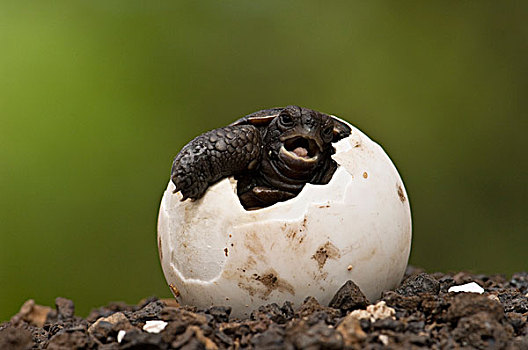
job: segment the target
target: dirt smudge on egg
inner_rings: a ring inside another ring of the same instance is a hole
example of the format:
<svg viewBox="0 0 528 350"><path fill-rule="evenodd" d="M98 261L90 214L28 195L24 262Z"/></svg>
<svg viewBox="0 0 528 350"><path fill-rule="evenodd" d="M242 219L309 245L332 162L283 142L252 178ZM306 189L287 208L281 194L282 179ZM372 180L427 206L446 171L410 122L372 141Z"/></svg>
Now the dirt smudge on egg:
<svg viewBox="0 0 528 350"><path fill-rule="evenodd" d="M263 294L263 297L266 298L270 295L272 291L277 290L281 292L287 292L291 294L291 295L295 295L295 292L293 286L284 280L279 277L275 270L271 269L265 273L256 277L255 280L261 283L266 289Z"/></svg>
<svg viewBox="0 0 528 350"><path fill-rule="evenodd" d="M178 298L180 296L180 292L177 287L173 284L169 284L169 287L175 298Z"/></svg>
<svg viewBox="0 0 528 350"><path fill-rule="evenodd" d="M398 185L398 188L397 193L399 198L402 203L406 201L406 199L403 189L401 185Z"/></svg>
<svg viewBox="0 0 528 350"><path fill-rule="evenodd" d="M158 234L158 245L159 257L162 262L163 258L162 243L161 238Z"/></svg>
<svg viewBox="0 0 528 350"><path fill-rule="evenodd" d="M245 247L253 254L253 256L265 263L267 262L267 257L265 254L266 251L256 232L250 232L246 234L246 238L244 242Z"/></svg>
<svg viewBox="0 0 528 350"><path fill-rule="evenodd" d="M335 245L328 241L325 244L319 247L312 257L318 264L319 266L319 270L323 268L328 258L329 259L337 259L341 256L340 251Z"/></svg>
<svg viewBox="0 0 528 350"><path fill-rule="evenodd" d="M269 269L262 273L252 273L250 276L248 272L239 276L240 280L237 284L240 288L245 290L251 297L256 296L263 300L267 300L270 294L275 290L284 293L288 293L292 295L295 295L294 287L290 283L279 277L277 272L273 269Z"/></svg>

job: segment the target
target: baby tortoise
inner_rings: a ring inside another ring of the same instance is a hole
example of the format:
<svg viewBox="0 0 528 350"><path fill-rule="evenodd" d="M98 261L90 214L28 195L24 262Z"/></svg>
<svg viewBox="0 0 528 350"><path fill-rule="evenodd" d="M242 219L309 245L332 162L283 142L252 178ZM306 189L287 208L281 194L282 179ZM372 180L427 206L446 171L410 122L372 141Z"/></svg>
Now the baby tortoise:
<svg viewBox="0 0 528 350"><path fill-rule="evenodd" d="M351 129L348 125L326 114L309 109L296 106L288 106L283 108L275 108L259 111L246 116L225 127L212 130L197 137L187 144L177 155L172 166L171 178L176 188L174 192L181 191L184 200L188 198L195 200L202 197L210 185L228 176L234 176L237 181L237 193L241 203L246 210L262 208L295 197L302 189L306 183L325 184L329 182L338 165L330 156L336 152L332 143L350 135Z"/></svg>

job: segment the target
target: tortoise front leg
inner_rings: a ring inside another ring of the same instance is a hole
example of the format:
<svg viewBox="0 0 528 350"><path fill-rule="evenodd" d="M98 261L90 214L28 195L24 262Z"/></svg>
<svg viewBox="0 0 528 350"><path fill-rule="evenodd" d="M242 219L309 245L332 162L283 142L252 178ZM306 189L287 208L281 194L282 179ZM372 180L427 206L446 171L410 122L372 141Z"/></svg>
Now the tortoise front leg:
<svg viewBox="0 0 528 350"><path fill-rule="evenodd" d="M262 141L260 133L257 128L251 125L240 125L221 128L210 131L195 138L182 149L175 158L172 166L171 179L176 187L174 192L181 191L184 200L188 198L197 199L202 197L210 185L225 177L238 174L253 169L258 166L261 156Z"/></svg>

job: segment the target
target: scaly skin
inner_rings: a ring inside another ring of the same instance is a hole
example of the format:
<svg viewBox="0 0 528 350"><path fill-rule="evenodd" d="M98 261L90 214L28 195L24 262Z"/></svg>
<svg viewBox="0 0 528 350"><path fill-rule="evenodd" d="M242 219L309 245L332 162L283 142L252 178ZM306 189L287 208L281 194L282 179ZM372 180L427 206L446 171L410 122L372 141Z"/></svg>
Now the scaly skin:
<svg viewBox="0 0 528 350"><path fill-rule="evenodd" d="M349 126L326 114L296 106L289 106L282 108L275 108L256 112L240 119L228 126L208 132L195 138L181 150L173 162L171 178L176 187L175 192L181 191L183 199L198 199L203 196L208 187L224 177L234 176L237 181L237 193L243 207L247 209L257 209L293 198L300 192L306 183L325 184L329 182L338 165L330 156L336 152L332 143L350 135L351 130Z"/></svg>
<svg viewBox="0 0 528 350"><path fill-rule="evenodd" d="M251 125L242 125L240 126L229 126L210 131L197 137L187 144L179 153L173 162L171 178L176 187L175 192L181 191L184 200L188 198L195 199L201 198L209 186L224 177L238 174L255 168L261 160L261 135L257 128Z"/></svg>

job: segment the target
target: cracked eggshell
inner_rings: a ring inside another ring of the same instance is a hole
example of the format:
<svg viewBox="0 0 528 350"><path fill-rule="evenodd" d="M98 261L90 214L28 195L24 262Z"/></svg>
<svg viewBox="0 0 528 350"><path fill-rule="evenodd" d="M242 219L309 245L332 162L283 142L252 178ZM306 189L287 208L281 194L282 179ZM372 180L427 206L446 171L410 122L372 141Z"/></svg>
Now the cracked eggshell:
<svg viewBox="0 0 528 350"><path fill-rule="evenodd" d="M382 148L357 129L352 126L351 135L335 144L336 153L333 157L340 165L329 183L325 185L307 184L296 198L259 210L245 211L236 196L236 181L231 178L224 179L209 188L204 197L196 201L180 201L181 193L173 194L174 185L170 182L162 198L158 222L158 247L163 272L172 292L181 303L204 308L214 305L232 306L232 316L245 317L261 305L275 302L279 305L288 300L298 307L308 295L327 305L338 289L348 280L354 281L370 301L376 300L383 291L396 287L401 280L407 264L411 242L411 214L408 198L402 181L395 167Z"/></svg>

